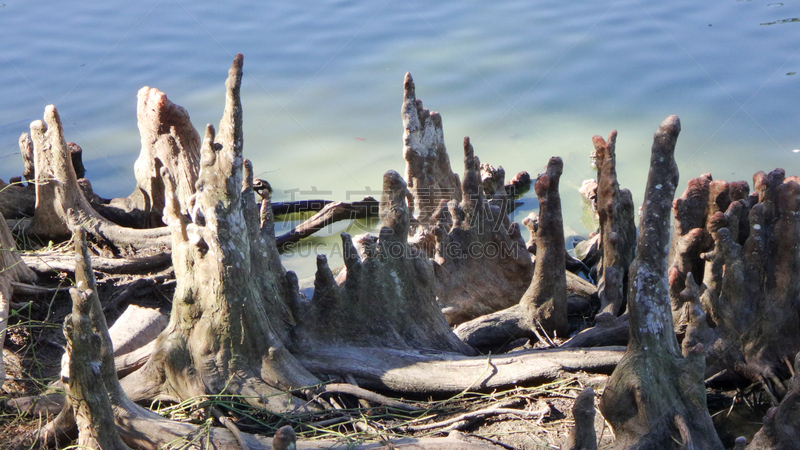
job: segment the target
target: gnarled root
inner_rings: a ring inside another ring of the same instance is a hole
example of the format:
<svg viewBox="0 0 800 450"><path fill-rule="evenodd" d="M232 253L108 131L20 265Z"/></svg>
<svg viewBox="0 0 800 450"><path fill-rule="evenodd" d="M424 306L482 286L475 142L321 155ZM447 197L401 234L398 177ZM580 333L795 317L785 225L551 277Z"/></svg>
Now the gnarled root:
<svg viewBox="0 0 800 450"><path fill-rule="evenodd" d="M437 297L450 326L517 304L530 283L533 267L521 237L518 225L511 223L507 216L511 209L510 200L530 182L530 177L521 172L507 190L503 184L504 171L480 163L468 138L464 139L464 176L463 184L451 169L450 160L444 145L441 117L438 113L428 111L416 97L415 86L410 74L405 75L402 114L404 129L404 153L409 194L408 203L412 246L420 248L430 258L434 260L437 283Z"/></svg>
<svg viewBox="0 0 800 450"><path fill-rule="evenodd" d="M302 345L295 345L297 352L312 353L319 347L333 343L367 347L379 342L382 346L401 349L422 349L472 354L473 350L462 342L452 333L436 302L433 266L424 254L409 245L408 236L410 212L405 202L408 194L405 181L393 170L384 175L380 214L383 225L378 240L368 235L357 236L355 246L349 235L342 234L346 270L335 280L324 256L318 256L314 295L310 302L300 302L295 307L295 316L302 318L294 333L296 342L309 341Z"/></svg>
<svg viewBox="0 0 800 450"><path fill-rule="evenodd" d="M800 349L800 321L798 317L797 299L800 294L797 271L800 260L796 250L800 237L800 228L798 219L800 186L795 177L786 177L782 169L777 169L768 174L761 172L754 175L755 194L747 196L748 184L741 182L710 181L709 175L691 181L684 200L676 201L675 215L693 227L674 243L670 283L674 320L677 328L686 327L686 340L702 344L707 350L707 376L726 370L725 379L761 383L776 405L787 392L786 383L792 373L785 361L791 360ZM700 203L704 198L708 217L693 217L684 206L690 202ZM689 275L703 281L700 286L689 288ZM750 223L742 225L746 217Z"/></svg>
<svg viewBox="0 0 800 450"><path fill-rule="evenodd" d="M553 381L566 374L581 371L596 373L607 373L614 369L624 352L624 347L601 347L589 349L565 349L529 350L497 355L467 357L452 353L437 353L421 351L358 347L329 347L316 348L313 355L299 355L303 365L313 372L321 375L352 376L360 386L370 389L425 395L458 393L464 391L487 391L515 385L534 385Z"/></svg>

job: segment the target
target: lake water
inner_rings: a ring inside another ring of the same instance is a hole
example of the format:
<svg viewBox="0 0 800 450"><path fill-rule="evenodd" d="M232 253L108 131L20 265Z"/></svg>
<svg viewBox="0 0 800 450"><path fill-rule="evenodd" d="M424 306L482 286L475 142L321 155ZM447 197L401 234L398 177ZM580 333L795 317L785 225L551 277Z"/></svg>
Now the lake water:
<svg viewBox="0 0 800 450"><path fill-rule="evenodd" d="M653 132L667 115L678 114L683 124L676 155L681 171L681 183L706 171L721 179L750 181L754 171L782 167L792 174L800 174L800 74L800 1L570 1L427 2L394 0L370 2L205 2L169 1L39 2L0 0L0 179L23 172L16 139L49 103L59 107L67 139L83 146L87 174L100 196L127 196L135 186L132 168L140 147L136 119L136 92L144 85L156 87L188 110L197 129L219 121L223 106L225 76L235 53L246 55L242 94L245 124L245 156L253 161L257 176L271 182L277 200L316 197L353 201L380 190L382 173L391 168L403 173L401 107L403 74L410 70L425 106L442 114L446 141L455 172L461 173L461 140L469 135L482 162L503 166L509 176L524 169L536 176L554 154L565 159L561 190L568 234L588 235L580 220L582 204L577 189L583 180L594 176L589 160L592 136L618 129L618 171L621 184L632 190L637 204L641 201ZM287 256L284 263L304 275L313 274L309 259ZM334 237L311 240L324 252L330 252L343 223L327 231ZM517 221L536 205L529 193ZM373 222L354 229L375 227Z"/></svg>

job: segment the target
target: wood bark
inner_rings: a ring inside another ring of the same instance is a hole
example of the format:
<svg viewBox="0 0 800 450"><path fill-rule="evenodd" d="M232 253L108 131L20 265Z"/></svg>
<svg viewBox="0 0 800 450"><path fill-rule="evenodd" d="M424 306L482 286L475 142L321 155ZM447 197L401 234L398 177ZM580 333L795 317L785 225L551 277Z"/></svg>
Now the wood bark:
<svg viewBox="0 0 800 450"><path fill-rule="evenodd" d="M613 370L624 353L624 347L600 347L589 349L567 349L529 350L496 355L466 357L458 354L413 350L399 350L382 348L324 347L316 349L311 356L300 355L302 364L314 373L342 376L351 375L361 387L372 389L412 394L453 394L468 390L485 391L518 385L534 385L553 381L568 374L583 371L594 373L607 373Z"/></svg>
<svg viewBox="0 0 800 450"><path fill-rule="evenodd" d="M195 191L195 184L198 178L201 139L191 122L188 112L182 107L171 102L164 93L157 89L146 86L139 90L137 97L137 117L141 140L141 148L139 156L134 165L134 172L137 182L137 187L127 198L113 199L101 208L118 217L123 218L137 228L150 228L163 226L162 218L166 195L164 183L159 172L162 167L166 168L175 180L176 195L182 212L187 213L190 198Z"/></svg>
<svg viewBox="0 0 800 450"><path fill-rule="evenodd" d="M408 192L406 184L397 172L389 171L384 176L380 212L382 226L378 239L368 235L357 236L355 244L348 234L342 234L345 269L336 282L324 256L318 256L314 295L310 301L295 306L295 315L302 318L294 333L296 341L311 341L305 344L295 346L298 352L314 351L322 345L350 345L362 347L379 346L403 349L425 349L470 354L475 352L458 339L450 329L436 302L434 267L424 254L408 245L410 211L406 203Z"/></svg>
<svg viewBox="0 0 800 450"><path fill-rule="evenodd" d="M68 371L66 375L62 370L62 380L66 376L67 391L79 432L78 445L90 448L111 449L128 449L121 439L116 429L112 407L102 370L103 364L108 364L114 356L101 354L111 349L110 339L91 270L90 257L82 230L78 229L75 241L78 269L76 279L78 287L70 290L73 306L72 314L65 319L64 332L67 339Z"/></svg>
<svg viewBox="0 0 800 450"><path fill-rule="evenodd" d="M778 406L770 408L763 420L763 426L755 435L747 448L754 450L758 449L769 450L788 450L796 448L800 439L800 353L795 358L793 365L794 371L789 391Z"/></svg>
<svg viewBox="0 0 800 450"><path fill-rule="evenodd" d="M670 234L669 224L670 208L678 180L678 170L674 158L674 149L680 129L678 116L670 116L660 126L655 134L635 259L630 270L629 314L630 326L630 339L626 353L610 378L601 400L600 409L614 430L616 438L615 448L723 448L708 412L703 374L705 367L703 345L685 347L682 355L673 330L667 278L667 262Z"/></svg>

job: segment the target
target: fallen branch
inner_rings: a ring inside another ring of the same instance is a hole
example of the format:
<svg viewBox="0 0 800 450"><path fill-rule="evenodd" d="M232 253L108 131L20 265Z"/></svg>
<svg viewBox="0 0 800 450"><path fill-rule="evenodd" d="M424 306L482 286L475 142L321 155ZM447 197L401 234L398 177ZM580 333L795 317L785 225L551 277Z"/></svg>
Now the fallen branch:
<svg viewBox="0 0 800 450"><path fill-rule="evenodd" d="M325 227L339 221L374 217L378 217L379 203L373 197L367 197L360 201L351 203L341 202L330 203L313 216L295 227L287 233L277 237L276 242L279 250L283 252L289 249L292 244L319 231Z"/></svg>
<svg viewBox="0 0 800 450"><path fill-rule="evenodd" d="M285 202L277 202L271 203L271 207L273 215L276 216L313 211L316 212L320 211L328 205L334 203L333 201L329 200L316 199L314 200L305 200Z"/></svg>
<svg viewBox="0 0 800 450"><path fill-rule="evenodd" d="M449 427L440 432L450 431L454 429L460 430L476 420L482 418L493 415L508 414L513 414L527 418L536 418L540 420L550 413L550 407L546 406L534 411L521 410L517 409L494 406L487 408L462 414L446 420L422 425L405 427L406 430L412 432L429 430L438 428ZM447 426L454 425L450 427Z"/></svg>
<svg viewBox="0 0 800 450"><path fill-rule="evenodd" d="M340 393L349 394L368 401L397 409L408 411L419 411L420 408L382 395L359 387L351 384L339 383L322 385L318 391L318 394L325 393Z"/></svg>
<svg viewBox="0 0 800 450"><path fill-rule="evenodd" d="M11 285L15 296L21 296L25 295L29 296L44 295L53 295L62 292L66 292L70 289L68 287L46 288L25 283L11 281Z"/></svg>

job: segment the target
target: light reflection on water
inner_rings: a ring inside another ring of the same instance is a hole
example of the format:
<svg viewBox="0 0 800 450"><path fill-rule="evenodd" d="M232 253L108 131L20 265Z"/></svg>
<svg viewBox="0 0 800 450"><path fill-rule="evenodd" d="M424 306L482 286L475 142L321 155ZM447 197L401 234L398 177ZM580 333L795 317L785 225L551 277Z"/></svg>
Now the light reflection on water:
<svg viewBox="0 0 800 450"><path fill-rule="evenodd" d="M369 2L324 1L315 4L239 2L235 5L173 1L57 3L8 2L0 10L0 175L5 180L22 172L16 141L29 122L41 117L44 105L55 102L64 120L67 139L83 146L88 176L101 196L126 196L134 187L132 168L139 146L134 95L144 84L158 88L189 111L197 129L220 120L226 72L234 53L244 52L245 155L253 161L257 175L270 181L278 199L288 199L292 190L330 190L328 198L358 200L367 189L380 190L381 174L388 169L403 170L400 110L403 74L410 70L425 106L442 114L446 139L455 171L461 172L460 142L468 134L481 161L504 166L509 177L522 169L537 175L554 154L565 159L561 189L568 233L587 235L581 221L580 182L593 176L588 159L592 136L618 129L619 180L641 201L653 131L668 114L679 114L683 128L676 153L683 181L708 171L718 178L751 180L752 172L780 167L798 175L800 130L797 125L798 78L800 39L800 2L725 1L509 2L453 2L391 1ZM310 275L314 263L291 257L286 266ZM518 219L534 206L530 192ZM333 243L342 226L330 229Z"/></svg>

